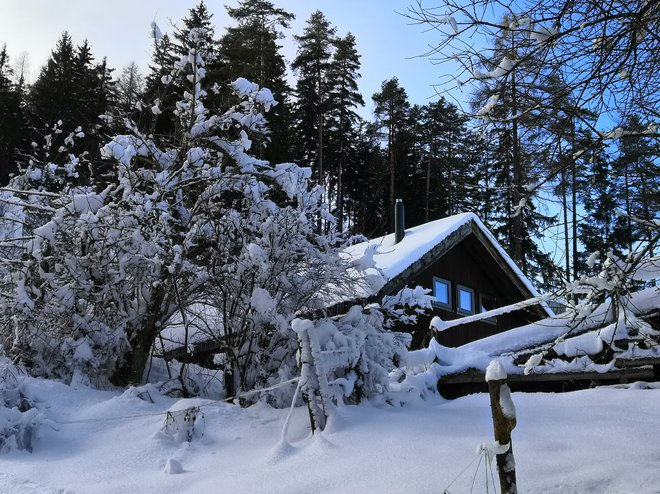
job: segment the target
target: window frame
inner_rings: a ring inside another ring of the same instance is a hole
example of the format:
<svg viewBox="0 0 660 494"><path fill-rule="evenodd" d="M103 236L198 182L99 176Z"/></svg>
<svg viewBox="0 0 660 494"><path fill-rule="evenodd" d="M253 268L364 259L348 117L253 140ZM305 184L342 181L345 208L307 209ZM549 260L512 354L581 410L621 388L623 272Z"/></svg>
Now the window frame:
<svg viewBox="0 0 660 494"><path fill-rule="evenodd" d="M450 311L452 311L452 282L446 279L434 276L433 279L433 283L432 292L434 299L432 303L434 307ZM447 303L437 300L436 295L436 283L441 283L447 285L447 296L448 300Z"/></svg>
<svg viewBox="0 0 660 494"><path fill-rule="evenodd" d="M476 295L475 290L471 288L461 284L457 284L456 289L456 313L464 315L471 315L475 314L476 306L475 308L476 300ZM469 311L462 308L460 304L461 302L461 291L465 291L471 295L471 308Z"/></svg>
<svg viewBox="0 0 660 494"><path fill-rule="evenodd" d="M493 309L497 308L496 307L496 297L492 295L488 294L480 293L479 296L479 307L481 311L480 313L484 313L483 301L484 297L491 299L493 303ZM484 322L492 324L497 324L497 318L498 317L495 316L483 319Z"/></svg>

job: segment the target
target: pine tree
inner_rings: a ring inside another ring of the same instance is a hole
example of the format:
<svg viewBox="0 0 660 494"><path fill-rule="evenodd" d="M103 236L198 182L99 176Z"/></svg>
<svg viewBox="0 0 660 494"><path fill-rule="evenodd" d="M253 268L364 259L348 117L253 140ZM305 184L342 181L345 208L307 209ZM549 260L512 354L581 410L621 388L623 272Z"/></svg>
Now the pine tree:
<svg viewBox="0 0 660 494"><path fill-rule="evenodd" d="M265 0L241 1L236 8L227 7L227 12L238 25L229 27L219 42L219 57L222 73L222 83L220 89L223 101L227 101L231 94L229 84L239 76L270 89L278 103L271 113L269 120L269 142L257 142L258 155L272 161L291 160L291 119L291 89L286 79L286 66L284 58L280 51L281 47L278 42L283 36L280 29L288 29L295 16Z"/></svg>
<svg viewBox="0 0 660 494"><path fill-rule="evenodd" d="M296 57L291 65L298 77L296 87L297 102L296 109L296 129L298 138L299 158L303 162L316 164L316 176L319 184L324 185L326 172L324 168L324 136L330 97L330 86L328 78L328 72L331 66L332 48L335 36L335 29L326 18L322 12L316 11L310 17L302 35L294 37L299 45Z"/></svg>
<svg viewBox="0 0 660 494"><path fill-rule="evenodd" d="M380 92L372 96L375 105L374 114L376 119L375 126L384 132L385 148L387 154L386 163L388 183L388 198L385 218L387 227L394 232L394 217L393 213L397 189L398 172L402 169L406 153L405 140L410 106L405 89L399 85L399 80L395 77L382 83Z"/></svg>
<svg viewBox="0 0 660 494"><path fill-rule="evenodd" d="M383 222L387 201L387 191L383 184L382 176L383 162L379 136L374 125L359 117L349 142L349 149L347 153L347 164L344 174L344 210L347 220L346 229L354 234L362 234L368 237L378 236L386 231L386 226Z"/></svg>
<svg viewBox="0 0 660 494"><path fill-rule="evenodd" d="M76 47L73 62L73 86L72 101L75 102L75 113L78 121L77 124L82 126L86 129L92 128L99 114L95 104L96 94L90 90L96 89L97 76L94 64L94 59L88 41L84 40L82 44Z"/></svg>
<svg viewBox="0 0 660 494"><path fill-rule="evenodd" d="M334 39L335 50L328 73L329 80L331 85L330 93L329 117L330 123L329 139L333 144L335 168L336 186L336 196L338 229L343 232L344 208L344 194L343 175L348 157L349 143L358 117L354 109L360 106L364 106L364 101L358 89L357 80L359 78L360 58L355 46L356 42L355 37L349 32L345 37Z"/></svg>
<svg viewBox="0 0 660 494"><path fill-rule="evenodd" d="M204 2L200 1L198 5L192 8L183 20L180 28L175 29L172 38L167 33L162 34L156 23L152 24L152 33L154 41L154 50L150 72L145 80L145 100L156 103L143 109L140 119L140 127L160 135L173 135L176 131L176 102L183 98L186 87L179 82L178 71L183 70L186 77L197 78L196 74L185 72L192 70L185 62L193 45L204 65L204 76L210 89L221 81L221 73L218 63L218 55L217 44L214 38L214 28L212 22L212 15L208 10ZM215 92L211 90L201 95L205 100L205 104L215 112L221 105Z"/></svg>
<svg viewBox="0 0 660 494"><path fill-rule="evenodd" d="M87 165L79 167L79 178L82 184L89 182L91 173L104 173L98 147L104 135L108 135L110 130L106 122L99 117L107 112L114 106L115 91L110 68L105 60L96 65L87 40L75 49L68 32L64 32L58 41L56 47L30 91L30 103L32 126L37 129L37 133L48 137L47 161L63 162L68 159L68 153L75 152Z"/></svg>
<svg viewBox="0 0 660 494"><path fill-rule="evenodd" d="M143 107L139 120L139 128L155 135L173 135L175 130L174 106L177 99L176 91L171 85L171 73L174 69L175 57L172 43L168 34L163 34L161 38L156 36L156 26L154 26L154 50L152 56L152 62L149 66L150 71L145 80L144 97L146 101L155 102L153 107Z"/></svg>
<svg viewBox="0 0 660 494"><path fill-rule="evenodd" d="M622 257L624 252L629 246L630 233L626 218L621 217L617 212L623 210L618 200L621 196L620 190L623 190L623 180L614 171L612 161L608 155L605 146L601 143L594 143L591 136L592 143L588 154L590 165L585 175L587 185L584 189L582 195L585 214L588 220L580 223L579 228L580 242L584 245L586 254L598 252L602 255L610 251Z"/></svg>
<svg viewBox="0 0 660 494"><path fill-rule="evenodd" d="M441 97L438 101L426 105L421 109L422 135L425 151L422 158L424 171L424 215L425 221L472 210L474 206L470 200L476 189L474 165L475 156L470 152L473 136L467 127L467 117L459 114L458 109Z"/></svg>
<svg viewBox="0 0 660 494"><path fill-rule="evenodd" d="M0 184L6 184L9 176L17 170L17 164L21 153L26 151L29 137L27 127L26 115L24 103L25 96L22 78L16 83L12 80L14 75L9 63L9 58L5 44L0 51Z"/></svg>
<svg viewBox="0 0 660 494"><path fill-rule="evenodd" d="M76 118L76 105L74 96L77 92L75 85L76 78L75 51L70 35L65 31L57 42L56 46L46 64L42 69L30 92L30 106L33 113L33 124L40 129L53 126L59 119L71 126Z"/></svg>
<svg viewBox="0 0 660 494"><path fill-rule="evenodd" d="M196 43L195 49L204 62L205 79L209 88L221 82L221 70L218 58L218 44L215 38L215 29L212 21L213 15L208 10L203 0L200 0L199 4L189 10L188 15L183 19L181 28L174 30L172 48L174 52L174 58L181 66L181 60L189 55L190 48ZM211 109L222 108L221 103L212 90L205 95L205 105ZM175 80L176 93L180 96L185 89L178 87ZM193 70L188 66L184 66L183 72ZM195 77L191 72L184 75Z"/></svg>
<svg viewBox="0 0 660 494"><path fill-rule="evenodd" d="M628 248L631 252L635 243L649 240L647 229L640 229L637 224L638 220L645 221L652 221L658 218L660 211L659 197L660 183L660 168L656 162L660 153L660 146L651 139L642 135L646 127L637 115L630 115L622 127L632 135L624 135L619 141L619 155L614 164L613 170L621 180L621 186L618 196L621 208L625 213L625 221L628 239Z"/></svg>

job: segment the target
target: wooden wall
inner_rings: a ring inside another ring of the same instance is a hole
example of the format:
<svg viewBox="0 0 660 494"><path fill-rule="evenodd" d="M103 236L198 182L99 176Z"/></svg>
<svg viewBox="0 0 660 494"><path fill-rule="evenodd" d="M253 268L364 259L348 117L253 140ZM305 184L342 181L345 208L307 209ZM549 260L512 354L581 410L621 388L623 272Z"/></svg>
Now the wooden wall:
<svg viewBox="0 0 660 494"><path fill-rule="evenodd" d="M436 315L445 320L455 319L462 316L456 313L457 284L472 288L475 293L475 303L479 311L479 297L481 293L495 297L495 303L497 307L508 305L528 298L514 283L509 276L473 232L408 284L411 288L417 285L432 289L434 276L452 281L452 303L453 307L451 311L435 308L432 315L420 317L414 330L412 348L421 348L426 346L432 335L429 326L431 318ZM442 332L436 338L442 345L454 347L538 320L540 316L532 310L522 310L498 316L495 323L481 321L452 328Z"/></svg>

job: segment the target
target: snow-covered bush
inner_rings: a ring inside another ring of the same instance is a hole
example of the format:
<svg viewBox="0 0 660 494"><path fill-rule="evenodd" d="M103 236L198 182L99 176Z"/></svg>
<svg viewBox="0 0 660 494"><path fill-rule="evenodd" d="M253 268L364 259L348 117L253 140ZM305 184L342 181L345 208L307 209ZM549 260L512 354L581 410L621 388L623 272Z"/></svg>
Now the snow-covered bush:
<svg viewBox="0 0 660 494"><path fill-rule="evenodd" d="M9 362L9 360L0 353L0 455L14 449L32 451L38 430L43 421L43 416L30 402L22 390L17 377L19 370Z"/></svg>
<svg viewBox="0 0 660 494"><path fill-rule="evenodd" d="M354 404L366 399L383 398L387 396L390 380L390 372L405 360L411 335L385 330L385 315L379 306L365 308L356 305L345 315L337 319L324 319L313 321L306 319L295 319L292 323L293 330L297 333L300 342L301 386L303 397L308 404L316 426L323 429L333 406L340 404Z"/></svg>
<svg viewBox="0 0 660 494"><path fill-rule="evenodd" d="M203 433L204 415L200 408L199 403L208 403L195 400L183 400L173 405L166 413L166 417L161 432L167 436L169 436L179 443L187 442L191 442L195 436L201 436Z"/></svg>
<svg viewBox="0 0 660 494"><path fill-rule="evenodd" d="M660 277L660 258L648 254L655 248L653 244L643 247L643 251L630 253L623 260L610 251L601 258L599 253L593 253L587 263L594 271L592 275L586 275L567 285L564 294L569 306L563 316L570 319L567 332L543 347L522 353L516 360L527 373L586 371L605 372L613 368L617 359L648 357L657 357L660 353L660 332L638 316L642 307L648 305L647 299L657 298L658 287L652 286L643 291L644 282L654 284Z"/></svg>
<svg viewBox="0 0 660 494"><path fill-rule="evenodd" d="M289 325L297 311L320 308L331 289L348 290L361 280L347 277L348 261L339 256L341 241L320 188L312 184L310 170L293 164L271 165L250 155L250 134L266 132L262 112L275 104L270 91L240 78L231 85L240 102L221 115L210 115L204 106L204 60L200 32L191 30L189 55L176 63L168 81L187 89L171 111L177 118L177 132L167 136L147 134L128 121L125 134L116 136L101 149L105 160L115 166L116 182L79 188L66 177L74 177L78 160L73 156L63 165L34 161L13 183L14 197L28 204L23 209L40 213L20 244L24 252L20 261L5 258L7 290L2 291L3 336L13 358L25 364L34 375L65 379L81 374L122 385L140 382L154 342L172 316L199 302L216 308L221 327L209 329L208 336L218 342L224 353L224 381L227 395L289 379L297 370L295 356L299 344ZM327 232L316 232L319 217L328 225ZM48 178L48 187L34 189L34 183ZM154 104L152 110L157 119L163 109ZM183 365L179 376L185 388Z"/></svg>

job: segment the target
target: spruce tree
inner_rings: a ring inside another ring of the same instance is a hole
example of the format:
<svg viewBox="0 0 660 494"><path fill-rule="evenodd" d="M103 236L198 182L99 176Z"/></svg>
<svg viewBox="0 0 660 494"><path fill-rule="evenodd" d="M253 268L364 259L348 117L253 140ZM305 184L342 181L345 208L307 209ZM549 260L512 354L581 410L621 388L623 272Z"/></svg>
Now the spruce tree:
<svg viewBox="0 0 660 494"><path fill-rule="evenodd" d="M177 93L171 82L171 73L176 59L173 46L168 33L163 34L161 38L156 35L156 29L154 25L154 50L152 54L152 60L149 66L150 71L145 80L144 100L154 102L153 106L143 106L139 121L140 129L156 135L173 135L175 130L174 106L177 99Z"/></svg>
<svg viewBox="0 0 660 494"><path fill-rule="evenodd" d="M30 92L30 107L33 114L33 124L39 129L50 127L60 119L70 125L76 118L75 111L77 107L74 96L77 92L75 87L76 75L76 56L70 35L65 31L57 42L56 46L46 64L42 69Z"/></svg>
<svg viewBox="0 0 660 494"><path fill-rule="evenodd" d="M390 231L394 231L394 207L397 190L402 184L396 180L404 164L406 152L406 135L410 106L405 89L399 85L397 77L382 82L381 91L372 96L375 105L374 112L376 121L375 125L380 131L385 142L388 198L385 216L385 224Z"/></svg>
<svg viewBox="0 0 660 494"><path fill-rule="evenodd" d="M297 98L296 111L296 126L299 154L298 159L305 163L316 164L316 176L319 184L324 185L326 172L324 168L324 136L330 99L330 84L328 78L328 72L331 66L332 48L336 31L321 11L316 11L310 17L302 35L294 37L299 44L297 54L292 64L292 68L297 75L296 94Z"/></svg>
<svg viewBox="0 0 660 494"><path fill-rule="evenodd" d="M272 2L261 0L240 1L236 8L227 7L228 15L237 22L236 26L229 27L219 42L219 60L222 73L222 83L219 88L222 99L227 104L233 104L229 84L238 77L243 77L263 87L270 89L278 103L272 110L269 116L269 143L262 140L256 143L256 151L258 155L272 161L291 161L291 127L292 123L291 106L291 89L286 79L286 66L279 41L283 36L280 30L289 28L294 15L282 9L275 7Z"/></svg>
<svg viewBox="0 0 660 494"><path fill-rule="evenodd" d="M588 153L590 166L585 175L587 185L584 189L582 196L584 210L588 221L581 222L579 226L579 238L584 247L587 255L598 251L603 255L610 251L621 257L628 248L630 236L626 218L621 217L617 212L623 210L618 200L621 195L619 191L623 189L623 179L616 174L611 160L603 143L593 143Z"/></svg>
<svg viewBox="0 0 660 494"><path fill-rule="evenodd" d="M81 183L86 184L93 173L104 173L98 148L102 138L110 132L106 119L99 118L114 107L115 94L112 71L104 60L96 65L87 40L75 49L69 33L64 31L50 57L30 91L31 124L36 130L35 142L41 140L41 136L46 136L49 143L43 157L58 164L67 161L69 153L75 152L84 163L79 169L79 178Z"/></svg>
<svg viewBox="0 0 660 494"><path fill-rule="evenodd" d="M159 135L173 135L176 131L176 102L182 99L186 89L176 76L179 70L183 70L186 77L196 79L199 75L189 72L193 70L186 63L191 47L195 46L195 51L203 62L204 77L211 90L203 95L207 108L217 111L221 106L217 92L212 89L221 82L221 73L218 63L217 43L214 38L214 28L212 22L212 15L208 10L204 2L200 1L198 5L190 9L188 15L181 21L181 27L175 29L171 38L168 34L162 34L156 24L151 25L154 42L154 51L145 84L145 100L156 103L144 108L140 117L140 128Z"/></svg>
<svg viewBox="0 0 660 494"><path fill-rule="evenodd" d="M333 157L336 181L336 202L338 229L343 231L344 209L344 193L343 174L348 160L349 144L358 117L355 110L358 106L364 106L364 101L358 89L357 81L359 77L360 57L357 51L355 37L349 32L345 37L334 39L335 50L329 70L329 80L331 84L329 115L330 122L329 139L332 143Z"/></svg>

